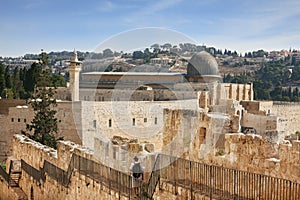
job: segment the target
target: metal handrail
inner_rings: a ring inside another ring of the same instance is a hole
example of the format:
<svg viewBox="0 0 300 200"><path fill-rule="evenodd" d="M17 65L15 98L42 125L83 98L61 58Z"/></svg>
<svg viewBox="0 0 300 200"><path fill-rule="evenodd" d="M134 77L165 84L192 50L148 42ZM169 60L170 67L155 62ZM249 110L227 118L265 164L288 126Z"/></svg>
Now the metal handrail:
<svg viewBox="0 0 300 200"><path fill-rule="evenodd" d="M300 184L284 179L249 172L196 162L174 157L168 155L158 154L155 161L149 180L145 189L140 191L147 194L140 193L143 199L151 199L159 181L163 180L173 185L175 194L177 194L178 186L183 187L190 191L192 199L195 192L199 192L211 198L217 197L220 195L225 198L233 198L252 199L259 195L265 199L276 197L279 195L287 199L295 199L300 198ZM45 160L43 167L38 170L28 164L23 160L21 160L21 166L24 171L38 181L45 181L45 173L52 178L65 187L69 186L74 169L77 169L79 174L87 176L96 182L100 182L105 185L111 190L112 189L130 197L130 193L132 177L130 175L111 168L102 164L73 153L67 171L60 168ZM0 169L0 173L9 183L9 175L2 169ZM161 169L162 161L170 160L169 164Z"/></svg>
<svg viewBox="0 0 300 200"><path fill-rule="evenodd" d="M9 182L9 175L5 170L5 169L0 166L0 177L1 175L8 184Z"/></svg>

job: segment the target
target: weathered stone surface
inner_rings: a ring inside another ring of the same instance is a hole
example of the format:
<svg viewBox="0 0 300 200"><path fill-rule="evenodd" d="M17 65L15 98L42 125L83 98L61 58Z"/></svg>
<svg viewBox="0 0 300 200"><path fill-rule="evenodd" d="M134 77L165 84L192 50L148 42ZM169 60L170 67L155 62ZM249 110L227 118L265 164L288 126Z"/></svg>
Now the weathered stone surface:
<svg viewBox="0 0 300 200"><path fill-rule="evenodd" d="M126 138L119 136L114 135L112 139L111 138L111 142L115 145L122 145L126 143L130 142L128 138Z"/></svg>
<svg viewBox="0 0 300 200"><path fill-rule="evenodd" d="M128 151L132 153L136 153L140 152L140 144L136 143L128 143Z"/></svg>
<svg viewBox="0 0 300 200"><path fill-rule="evenodd" d="M151 153L149 152L154 152L154 146L155 145L151 144L148 143L144 145L144 149L148 152Z"/></svg>

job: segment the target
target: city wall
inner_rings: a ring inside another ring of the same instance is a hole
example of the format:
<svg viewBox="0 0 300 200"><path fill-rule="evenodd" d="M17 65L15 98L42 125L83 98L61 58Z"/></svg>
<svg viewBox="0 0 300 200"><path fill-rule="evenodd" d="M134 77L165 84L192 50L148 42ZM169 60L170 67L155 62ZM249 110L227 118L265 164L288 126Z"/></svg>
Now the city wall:
<svg viewBox="0 0 300 200"><path fill-rule="evenodd" d="M105 184L95 181L89 177L81 174L75 169L71 176L70 184L66 187L62 185L46 173L45 174L46 177L44 181L38 181L23 170L19 185L28 197L32 197L35 199L64 199L68 200L79 199L116 199L127 200L129 197L109 187L109 183ZM18 160L22 159L28 164L38 170L42 168L45 160L66 171L68 170L68 166L73 153L74 153L90 160L94 160L93 152L79 145L66 141L60 141L57 150L52 149L33 141L22 135L15 135L13 145L13 157ZM171 187L161 187L161 189L156 189L153 199L157 200L166 198L171 199L185 198L189 195L190 191L188 188L184 188L178 187L179 194L175 195ZM0 197L12 197L15 193L12 188L6 188L0 190ZM199 194L195 196L195 200L209 199ZM0 182L1 186L5 183ZM145 181L148 181L147 177Z"/></svg>
<svg viewBox="0 0 300 200"><path fill-rule="evenodd" d="M223 156L216 156L212 162L225 167L238 169L244 171L267 175L274 177L290 180L295 182L300 183L300 141L298 140L288 141L284 140L277 144L271 143L264 139L260 136L256 135L247 135L238 133L236 134L225 134L225 151Z"/></svg>
<svg viewBox="0 0 300 200"><path fill-rule="evenodd" d="M224 105L226 112L222 113L205 112L200 110L196 111L180 110L165 110L164 120L165 122L163 136L164 147L171 143L171 146L166 154L180 156L186 159L224 167L234 169L290 180L299 183L300 179L300 141L294 140L288 141L283 138L289 133L294 133L295 129L299 123L300 117L298 112L300 104L276 104L272 107L272 102L252 103L246 102L246 109L241 111L238 105L228 110L231 106L230 104ZM237 133L237 127L239 123L244 126L256 127L261 135ZM238 114L242 111L242 119ZM181 153L174 151L180 149Z"/></svg>
<svg viewBox="0 0 300 200"><path fill-rule="evenodd" d="M300 141L295 140L289 141L279 138L275 141L263 136L253 134L231 133L232 127L231 119L223 115L211 114L207 114L197 111L165 110L165 129L163 137L164 146L171 145L167 154L180 156L189 160L245 171L252 173L256 173L289 180L300 183ZM176 152L178 149L182 152Z"/></svg>
<svg viewBox="0 0 300 200"><path fill-rule="evenodd" d="M20 187L26 193L29 198L33 192L34 199L85 199L118 199L118 193L115 191L109 191L109 189L103 185L97 183L85 176L81 175L76 171L72 173L70 184L67 188L57 182L46 174L45 182L39 182L35 180L28 174L24 171L22 171L22 176L19 183ZM45 160L46 160L67 172L72 153L75 153L83 157L93 160L93 152L73 143L65 141L58 143L57 151L42 145L31 140L26 137L19 135L15 135L13 149L13 157L19 160L22 159L31 166L37 169L42 168ZM127 199L122 197L121 199Z"/></svg>
<svg viewBox="0 0 300 200"><path fill-rule="evenodd" d="M21 198L25 196L21 194L23 193L20 188L16 187L15 188L9 187L9 184L5 181L3 180L1 176L0 177L0 200L8 200L23 199Z"/></svg>

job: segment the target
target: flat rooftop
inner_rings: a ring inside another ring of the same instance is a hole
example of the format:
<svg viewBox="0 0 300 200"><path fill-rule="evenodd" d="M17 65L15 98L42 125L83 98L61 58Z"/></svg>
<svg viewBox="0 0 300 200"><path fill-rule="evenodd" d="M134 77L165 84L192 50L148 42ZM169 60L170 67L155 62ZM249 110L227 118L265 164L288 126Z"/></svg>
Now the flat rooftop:
<svg viewBox="0 0 300 200"><path fill-rule="evenodd" d="M119 75L124 76L122 75L131 76L185 76L186 74L175 72L143 72L86 72L81 74L86 75Z"/></svg>

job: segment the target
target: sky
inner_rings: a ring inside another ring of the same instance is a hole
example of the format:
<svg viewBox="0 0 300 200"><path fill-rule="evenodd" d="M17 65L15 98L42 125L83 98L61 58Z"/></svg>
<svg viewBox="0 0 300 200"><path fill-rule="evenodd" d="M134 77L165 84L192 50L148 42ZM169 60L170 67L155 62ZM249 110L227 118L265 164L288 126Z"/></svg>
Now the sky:
<svg viewBox="0 0 300 200"><path fill-rule="evenodd" d="M157 36L158 43L169 42L177 42L181 38L188 38L198 44L212 46L218 49L225 49L236 50L241 53L262 49L267 50L300 49L300 0L294 0L162 0L158 1L144 0L117 0L113 1L105 0L11 0L7 1L1 0L0 15L0 56L21 56L27 53L40 53L42 48L45 52L58 51L70 51L74 49L81 51L94 51L100 47L117 48L113 43L125 41L132 43L136 41L148 40L152 43ZM176 40L168 35L179 35ZM159 30L157 34L152 34L154 29ZM138 46L146 44L137 44L134 48ZM119 51L123 49L112 49Z"/></svg>

